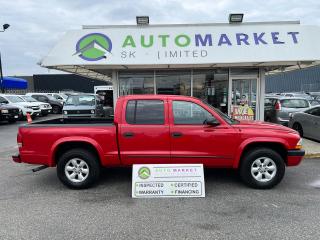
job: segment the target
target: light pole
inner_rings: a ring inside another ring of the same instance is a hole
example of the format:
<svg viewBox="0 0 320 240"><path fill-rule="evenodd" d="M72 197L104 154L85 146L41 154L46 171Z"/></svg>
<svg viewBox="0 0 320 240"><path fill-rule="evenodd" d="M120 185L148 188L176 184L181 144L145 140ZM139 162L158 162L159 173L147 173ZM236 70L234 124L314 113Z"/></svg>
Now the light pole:
<svg viewBox="0 0 320 240"><path fill-rule="evenodd" d="M2 65L1 56L1 52L0 54L0 79L1 93L4 93L3 78ZM0 30L0 32L3 32L11 26L8 24L3 24L3 30Z"/></svg>

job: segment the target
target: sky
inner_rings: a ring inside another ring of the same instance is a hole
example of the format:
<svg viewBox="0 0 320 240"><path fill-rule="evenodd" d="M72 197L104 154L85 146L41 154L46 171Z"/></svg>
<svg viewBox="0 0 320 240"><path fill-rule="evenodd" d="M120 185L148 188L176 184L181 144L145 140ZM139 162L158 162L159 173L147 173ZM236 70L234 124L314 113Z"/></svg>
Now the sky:
<svg viewBox="0 0 320 240"><path fill-rule="evenodd" d="M61 38L66 31L73 29L81 29L82 25L103 25L126 24L135 24L135 16L146 15L150 17L150 24L193 23L227 22L229 13L244 13L244 22L263 21L300 20L303 25L320 25L320 0L314 0L232 0L109 0L105 1L100 0L0 0L0 31L4 22L11 25L5 32L0 32L0 50L2 58L3 72L4 76L22 76L45 73L57 73L55 71L40 67L38 63L52 48Z"/></svg>

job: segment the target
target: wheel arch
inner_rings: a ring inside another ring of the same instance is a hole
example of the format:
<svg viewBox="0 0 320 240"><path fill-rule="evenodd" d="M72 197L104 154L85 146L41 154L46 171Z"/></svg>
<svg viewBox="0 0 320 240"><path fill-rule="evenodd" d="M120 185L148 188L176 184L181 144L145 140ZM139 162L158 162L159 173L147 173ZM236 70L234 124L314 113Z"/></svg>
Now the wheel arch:
<svg viewBox="0 0 320 240"><path fill-rule="evenodd" d="M94 154L96 155L99 160L100 165L101 164L104 154L103 156L103 151L100 145L94 140L89 138L85 138L81 137L82 138L64 138L60 139L55 143L53 145L50 152L51 152L49 161L50 161L49 165L51 166L55 166L56 165L59 158L63 153L69 150L76 148L80 148L88 150Z"/></svg>
<svg viewBox="0 0 320 240"><path fill-rule="evenodd" d="M244 155L251 150L257 148L269 148L275 151L280 154L286 164L287 156L288 143L281 139L275 139L271 140L263 139L256 140L258 139L252 139L252 140L244 142L238 149L235 160L233 166L233 168L238 168Z"/></svg>

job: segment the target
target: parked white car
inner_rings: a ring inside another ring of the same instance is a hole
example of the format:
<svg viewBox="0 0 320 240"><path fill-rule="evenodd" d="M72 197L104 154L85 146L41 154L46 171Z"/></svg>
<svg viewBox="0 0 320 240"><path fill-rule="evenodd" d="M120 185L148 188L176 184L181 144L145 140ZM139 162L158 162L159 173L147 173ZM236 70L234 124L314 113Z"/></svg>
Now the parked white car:
<svg viewBox="0 0 320 240"><path fill-rule="evenodd" d="M17 107L22 110L22 116L20 117L26 117L28 112L32 117L34 117L39 116L41 112L40 107L37 105L33 103L25 102L21 97L14 95L0 94L0 96L4 98L10 105Z"/></svg>
<svg viewBox="0 0 320 240"><path fill-rule="evenodd" d="M20 97L26 102L32 103L40 107L42 117L43 116L47 116L50 112L51 114L52 109L51 105L48 103L46 103L40 102L30 96L20 95L18 96Z"/></svg>

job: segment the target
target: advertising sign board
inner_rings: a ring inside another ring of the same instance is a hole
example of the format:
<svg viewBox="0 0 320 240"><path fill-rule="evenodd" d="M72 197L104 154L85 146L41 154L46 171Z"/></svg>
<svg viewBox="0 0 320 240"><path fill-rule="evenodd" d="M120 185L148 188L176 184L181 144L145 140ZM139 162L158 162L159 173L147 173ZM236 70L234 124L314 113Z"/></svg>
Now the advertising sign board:
<svg viewBox="0 0 320 240"><path fill-rule="evenodd" d="M205 189L203 168L202 164L148 164L144 165L133 165L132 180L132 198L144 198L167 197L205 197Z"/></svg>

